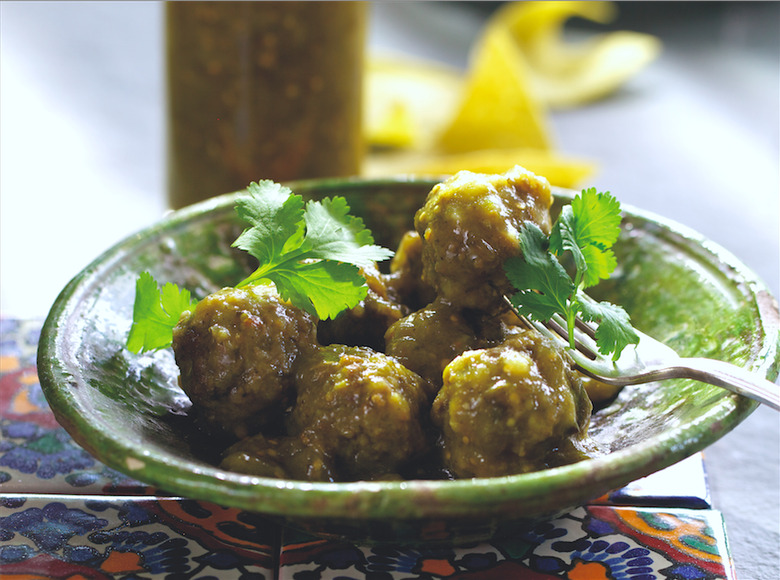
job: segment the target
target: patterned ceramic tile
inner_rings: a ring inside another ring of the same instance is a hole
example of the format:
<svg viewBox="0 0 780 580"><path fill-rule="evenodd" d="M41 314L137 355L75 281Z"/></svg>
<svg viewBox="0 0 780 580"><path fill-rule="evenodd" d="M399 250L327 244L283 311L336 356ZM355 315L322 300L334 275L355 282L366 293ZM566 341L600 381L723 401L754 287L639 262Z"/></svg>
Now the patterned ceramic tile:
<svg viewBox="0 0 780 580"><path fill-rule="evenodd" d="M538 580L558 578L573 580L709 580L734 578L721 515L711 510L618 508L609 506L591 506L580 508L561 518L541 524L529 532L508 539L461 548L442 548L363 547L326 541L285 530L282 545L279 580L373 579L378 580L433 580L445 578L451 580Z"/></svg>
<svg viewBox="0 0 780 580"><path fill-rule="evenodd" d="M46 401L39 383L35 364L37 343L40 332L40 322L24 322L2 319L0 325L0 433L0 485L3 493L50 493L150 494L149 487L101 464L73 441L63 428L59 426Z"/></svg>
<svg viewBox="0 0 780 580"><path fill-rule="evenodd" d="M15 497L0 498L0 577L5 578L165 578L271 579L275 576L278 529L263 519L238 510L222 508L208 503L185 500L74 496L49 496Z"/></svg>

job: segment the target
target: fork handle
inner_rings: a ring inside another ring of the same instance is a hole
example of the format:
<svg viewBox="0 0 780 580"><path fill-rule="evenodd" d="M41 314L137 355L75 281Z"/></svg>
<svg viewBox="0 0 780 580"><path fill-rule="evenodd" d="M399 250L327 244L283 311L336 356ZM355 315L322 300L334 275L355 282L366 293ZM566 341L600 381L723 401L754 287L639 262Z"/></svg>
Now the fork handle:
<svg viewBox="0 0 780 580"><path fill-rule="evenodd" d="M675 374L665 378L685 378L697 380L709 384L721 387L764 404L780 412L780 386L765 379L743 368L732 364L717 360L701 358L680 358L668 370Z"/></svg>

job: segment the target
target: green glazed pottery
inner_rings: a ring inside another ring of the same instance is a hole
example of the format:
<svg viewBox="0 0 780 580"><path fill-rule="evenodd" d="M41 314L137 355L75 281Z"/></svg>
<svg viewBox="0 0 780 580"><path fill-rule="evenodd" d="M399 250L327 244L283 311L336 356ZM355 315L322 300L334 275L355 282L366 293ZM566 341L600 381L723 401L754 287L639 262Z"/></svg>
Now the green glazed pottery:
<svg viewBox="0 0 780 580"><path fill-rule="evenodd" d="M40 343L38 365L41 384L55 416L76 441L106 465L165 492L264 514L273 520L317 534L358 542L459 543L496 537L556 515L674 463L702 449L731 430L755 409L756 403L715 387L691 381L670 381L625 388L614 402L594 414L589 434L601 454L589 460L535 473L495 478L436 481L317 483L262 478L221 471L208 461L197 437L185 426L189 401L177 384L178 371L170 350L136 356L123 347L131 324L136 277L146 269L160 282L171 281L190 289L196 298L242 279L251 266L246 255L230 247L243 227L234 213L234 202L239 193L227 194L170 214L166 219L109 249L79 274L61 292L46 321ZM778 376L778 305L762 284L733 256L688 229L641 211L624 207L623 233L616 246L619 268L611 279L596 287L593 296L623 305L637 327L677 349L682 354L717 358L740 364L771 380ZM399 178L378 180L321 180L289 184L303 197L346 196L354 214L362 216L378 243L393 249L436 180ZM555 190L558 205L571 199L571 191Z"/></svg>

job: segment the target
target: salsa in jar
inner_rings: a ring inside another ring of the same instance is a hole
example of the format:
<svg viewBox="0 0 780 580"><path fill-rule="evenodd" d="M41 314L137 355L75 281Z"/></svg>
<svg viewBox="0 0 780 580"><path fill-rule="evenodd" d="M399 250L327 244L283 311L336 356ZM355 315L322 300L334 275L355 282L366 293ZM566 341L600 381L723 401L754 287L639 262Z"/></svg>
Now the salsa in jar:
<svg viewBox="0 0 780 580"><path fill-rule="evenodd" d="M361 126L362 80L366 7L365 2L170 2L166 4L168 119L168 188L170 205L175 209L221 193L238 190L259 179L282 181L306 178L355 175L359 172L363 149Z"/></svg>

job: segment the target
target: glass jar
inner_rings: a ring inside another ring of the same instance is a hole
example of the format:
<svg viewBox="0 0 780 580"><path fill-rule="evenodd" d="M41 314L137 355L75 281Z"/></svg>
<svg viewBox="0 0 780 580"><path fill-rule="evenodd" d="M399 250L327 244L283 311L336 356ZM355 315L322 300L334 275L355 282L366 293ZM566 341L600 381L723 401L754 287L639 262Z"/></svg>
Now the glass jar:
<svg viewBox="0 0 780 580"><path fill-rule="evenodd" d="M245 188L250 182L265 179L280 181L306 178L353 175L359 173L363 150L361 107L366 8L365 2L209 2L166 2L168 133L168 191L170 207L178 208L215 195Z"/></svg>

